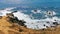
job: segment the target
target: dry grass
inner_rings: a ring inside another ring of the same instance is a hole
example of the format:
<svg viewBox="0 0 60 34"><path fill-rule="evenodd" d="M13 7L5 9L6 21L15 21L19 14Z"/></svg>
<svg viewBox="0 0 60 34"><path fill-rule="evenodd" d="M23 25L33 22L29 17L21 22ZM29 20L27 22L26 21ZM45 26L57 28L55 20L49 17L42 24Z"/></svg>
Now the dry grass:
<svg viewBox="0 0 60 34"><path fill-rule="evenodd" d="M4 16L4 18L3 16L1 20L0 18L0 34L60 34L60 25L59 25L54 28L50 28L42 30L35 30L29 29L23 26L21 26L15 23L11 23L7 21L8 18Z"/></svg>

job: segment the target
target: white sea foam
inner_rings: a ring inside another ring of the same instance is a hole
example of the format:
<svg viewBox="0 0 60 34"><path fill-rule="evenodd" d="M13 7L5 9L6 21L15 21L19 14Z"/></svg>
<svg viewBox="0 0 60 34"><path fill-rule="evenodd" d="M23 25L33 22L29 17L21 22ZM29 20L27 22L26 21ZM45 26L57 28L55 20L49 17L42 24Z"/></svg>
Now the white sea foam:
<svg viewBox="0 0 60 34"><path fill-rule="evenodd" d="M56 15L56 12L53 11L53 15Z"/></svg>
<svg viewBox="0 0 60 34"><path fill-rule="evenodd" d="M22 13L19 11L15 13L14 12L14 16L18 17L19 20L23 20L26 21L25 25L29 28L35 29L39 29L46 28L47 25L49 27L54 26L56 26L52 23L56 21L53 20L58 20L59 22L59 18L56 17L43 19L39 20L35 19L31 19L29 16L29 15ZM51 22L47 24L46 22L49 22L47 21ZM45 24L46 26L44 26Z"/></svg>
<svg viewBox="0 0 60 34"><path fill-rule="evenodd" d="M14 13L13 13L15 17L16 17L20 20L22 20L26 21L25 26L26 24L27 28L38 29L48 28L46 26L50 27L52 26L56 26L52 23L55 22L55 19L60 25L60 20L59 22L60 18L56 17L43 19L38 20L36 19L31 19L30 16L19 11L18 11ZM0 10L0 14L2 14L0 16L5 16L7 12L8 13L11 13L13 11L7 11L12 9L3 9L5 10ZM55 13L54 12L54 14L55 14ZM48 22L50 23L47 23ZM45 26L44 26L44 25L45 25Z"/></svg>
<svg viewBox="0 0 60 34"><path fill-rule="evenodd" d="M49 12L45 11L42 13L46 15L44 16L48 18L49 17L51 17L57 14L55 11L51 11L49 10L47 11ZM49 15L49 13L50 13L50 14Z"/></svg>
<svg viewBox="0 0 60 34"><path fill-rule="evenodd" d="M11 10L15 8L15 7L11 8L7 8L3 10L0 10L0 16L6 16L7 13L11 13L13 11L9 11Z"/></svg>

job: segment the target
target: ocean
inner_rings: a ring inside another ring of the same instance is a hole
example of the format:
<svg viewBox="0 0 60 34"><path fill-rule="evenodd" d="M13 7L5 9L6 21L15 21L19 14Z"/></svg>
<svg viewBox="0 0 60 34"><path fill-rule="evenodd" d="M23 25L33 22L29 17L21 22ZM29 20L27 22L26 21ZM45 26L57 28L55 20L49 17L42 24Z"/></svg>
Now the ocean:
<svg viewBox="0 0 60 34"><path fill-rule="evenodd" d="M26 24L27 28L38 29L48 28L46 27L49 26L47 27L56 26L56 25L52 23L58 22L56 23L60 24L60 2L50 2L52 3L49 2L47 3L36 3L24 5L23 3L23 5L19 4L12 5L10 4L0 4L0 16L6 16L6 13L10 13L16 11L18 12L14 13L13 13L15 17L16 17L20 20L22 20L26 21L25 26ZM33 6L33 4L34 4L34 5ZM48 22L50 23L47 23ZM44 25L45 25L45 26L44 27Z"/></svg>

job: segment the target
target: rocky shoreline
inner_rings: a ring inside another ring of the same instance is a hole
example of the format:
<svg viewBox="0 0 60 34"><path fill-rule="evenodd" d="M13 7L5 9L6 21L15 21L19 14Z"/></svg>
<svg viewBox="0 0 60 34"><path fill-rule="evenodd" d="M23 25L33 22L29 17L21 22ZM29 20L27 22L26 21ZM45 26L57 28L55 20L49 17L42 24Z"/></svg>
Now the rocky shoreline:
<svg viewBox="0 0 60 34"><path fill-rule="evenodd" d="M5 16L0 16L0 34L60 34L60 25L53 27L48 28L46 29L42 29L38 30L32 29L27 28L26 25L23 24L26 23L24 20L18 20L15 16L14 18L13 14L9 13Z"/></svg>

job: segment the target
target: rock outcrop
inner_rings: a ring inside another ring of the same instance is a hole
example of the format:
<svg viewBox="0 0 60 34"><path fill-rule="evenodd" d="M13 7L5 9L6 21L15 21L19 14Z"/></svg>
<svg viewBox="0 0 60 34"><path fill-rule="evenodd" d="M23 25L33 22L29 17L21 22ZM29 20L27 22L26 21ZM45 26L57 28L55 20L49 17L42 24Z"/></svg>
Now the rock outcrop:
<svg viewBox="0 0 60 34"><path fill-rule="evenodd" d="M24 26L26 25L24 25L25 21L23 20L19 20L11 14L7 14L7 16L4 16L0 18L0 34L60 34L60 25L58 25L58 26L45 29L37 30L30 29Z"/></svg>

